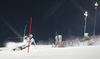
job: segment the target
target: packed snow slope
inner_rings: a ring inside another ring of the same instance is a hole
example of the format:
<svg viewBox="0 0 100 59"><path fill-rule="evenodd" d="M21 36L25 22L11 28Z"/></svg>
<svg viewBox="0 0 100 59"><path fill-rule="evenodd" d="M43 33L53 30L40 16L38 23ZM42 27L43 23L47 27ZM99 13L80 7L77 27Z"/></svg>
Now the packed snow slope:
<svg viewBox="0 0 100 59"><path fill-rule="evenodd" d="M30 47L30 49L29 53L27 53L27 49L15 51L10 50L6 50L9 48L2 48L1 47L2 51L0 51L0 59L100 59L100 46L99 45L97 46L83 46L71 47L57 48L52 48L52 46L50 45L37 45L37 49L35 49L33 45Z"/></svg>
<svg viewBox="0 0 100 59"><path fill-rule="evenodd" d="M88 45L87 44L88 41L86 41L83 43L84 42L79 42L79 45L75 45L70 47L71 46L65 47L61 47L53 48L52 45L37 45L37 49L35 49L34 45L31 45L29 52L30 53L27 53L28 49L29 48L27 48L23 50L19 50L13 51L12 49L16 47L18 47L18 45L23 45L20 43L13 43L11 42L7 43L7 47L3 48L0 48L0 59L100 59L100 37L95 44L90 46ZM93 42L97 39L91 39L90 42Z"/></svg>

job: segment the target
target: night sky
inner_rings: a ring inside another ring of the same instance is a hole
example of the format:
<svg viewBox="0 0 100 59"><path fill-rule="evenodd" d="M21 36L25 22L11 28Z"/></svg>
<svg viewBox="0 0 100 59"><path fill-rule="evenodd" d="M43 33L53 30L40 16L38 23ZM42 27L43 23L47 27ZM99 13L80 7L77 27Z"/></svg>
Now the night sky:
<svg viewBox="0 0 100 59"><path fill-rule="evenodd" d="M30 18L32 17L32 32L33 36L36 41L37 42L41 40L45 40L43 41L50 39L54 39L55 37L55 33L56 31L63 36L63 40L66 40L67 37L74 36L81 36L82 38L84 31L84 12L87 11L88 11L89 15L87 19L87 27L86 32L88 32L91 37L93 34L93 25L95 12L94 5L95 2L98 2L99 5L100 1L100 0L3 0L1 1L0 2L0 46L4 46L4 43L8 41L21 41L21 39L8 39L8 37L13 37L24 36L24 30L25 24L27 24L26 35L30 34L29 33ZM100 35L100 15L100 9L98 5L97 17L96 22L96 35Z"/></svg>

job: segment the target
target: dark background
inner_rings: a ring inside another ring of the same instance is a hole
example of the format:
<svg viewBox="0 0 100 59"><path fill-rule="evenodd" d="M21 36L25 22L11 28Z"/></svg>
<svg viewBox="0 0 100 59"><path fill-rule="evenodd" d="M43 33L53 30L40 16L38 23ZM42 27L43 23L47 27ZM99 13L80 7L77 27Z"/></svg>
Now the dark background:
<svg viewBox="0 0 100 59"><path fill-rule="evenodd" d="M56 31L63 36L63 40L66 40L67 37L74 36L79 36L83 37L84 29L84 12L87 11L88 11L89 15L87 19L87 27L86 32L88 32L91 37L93 34L93 24L95 12L94 5L95 2L98 2L99 5L100 1L98 0L3 0L1 1L0 2L0 47L5 46L4 42L5 43L11 41L18 42L23 40L19 39L10 39L7 37L19 37L24 36L24 28L26 23L27 25L26 35L30 34L29 33L29 29L30 19L32 16L32 32L33 36L36 41L37 42L41 40L45 40L43 41L50 39L54 39L55 37L55 33ZM100 7L98 6L97 16L96 23L96 35L99 35L100 33L100 16Z"/></svg>

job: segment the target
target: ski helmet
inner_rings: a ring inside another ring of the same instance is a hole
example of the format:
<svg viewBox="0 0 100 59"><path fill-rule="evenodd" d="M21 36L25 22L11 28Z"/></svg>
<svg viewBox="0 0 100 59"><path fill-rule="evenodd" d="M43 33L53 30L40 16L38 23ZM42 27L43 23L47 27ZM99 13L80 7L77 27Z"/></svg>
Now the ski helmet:
<svg viewBox="0 0 100 59"><path fill-rule="evenodd" d="M27 38L27 36L24 37Z"/></svg>
<svg viewBox="0 0 100 59"><path fill-rule="evenodd" d="M32 33L31 35L30 33L30 37L33 37Z"/></svg>

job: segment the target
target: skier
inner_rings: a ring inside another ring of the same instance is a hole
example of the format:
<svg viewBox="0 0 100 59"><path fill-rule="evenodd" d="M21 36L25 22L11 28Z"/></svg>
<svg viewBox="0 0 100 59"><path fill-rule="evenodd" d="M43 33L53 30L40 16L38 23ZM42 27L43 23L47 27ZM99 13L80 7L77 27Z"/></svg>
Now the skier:
<svg viewBox="0 0 100 59"><path fill-rule="evenodd" d="M29 37L25 36L25 38L23 44L17 48L13 49L13 51L17 50L19 47L20 50L24 49L28 47L29 39ZM36 46L35 40L32 38L33 36L34 35L30 34L30 41L29 48L33 42L36 50L37 49Z"/></svg>
<svg viewBox="0 0 100 59"><path fill-rule="evenodd" d="M27 42L28 44L27 39L28 41L28 36L25 36L24 41L22 47L22 48L26 49L24 48L28 47Z"/></svg>
<svg viewBox="0 0 100 59"><path fill-rule="evenodd" d="M33 36L34 35L30 34L30 45L29 45L30 47L33 42L35 47L36 49L36 44L34 39L32 38ZM29 39L28 40L29 42Z"/></svg>
<svg viewBox="0 0 100 59"><path fill-rule="evenodd" d="M24 39L23 43L20 44L22 45L18 47L13 49L13 51L21 49L20 50L27 48L25 47L28 47L27 43L28 37L29 36L26 36L22 39Z"/></svg>
<svg viewBox="0 0 100 59"><path fill-rule="evenodd" d="M30 33L30 41L29 48L33 42L35 47L37 50L35 41L32 37L34 36L31 34ZM27 46L28 48L29 38L29 37L27 37L25 38L26 42L24 45L24 47L23 46L22 44L22 50L24 48L24 50Z"/></svg>
<svg viewBox="0 0 100 59"><path fill-rule="evenodd" d="M57 47L59 45L59 41L58 34L55 38L55 47Z"/></svg>

